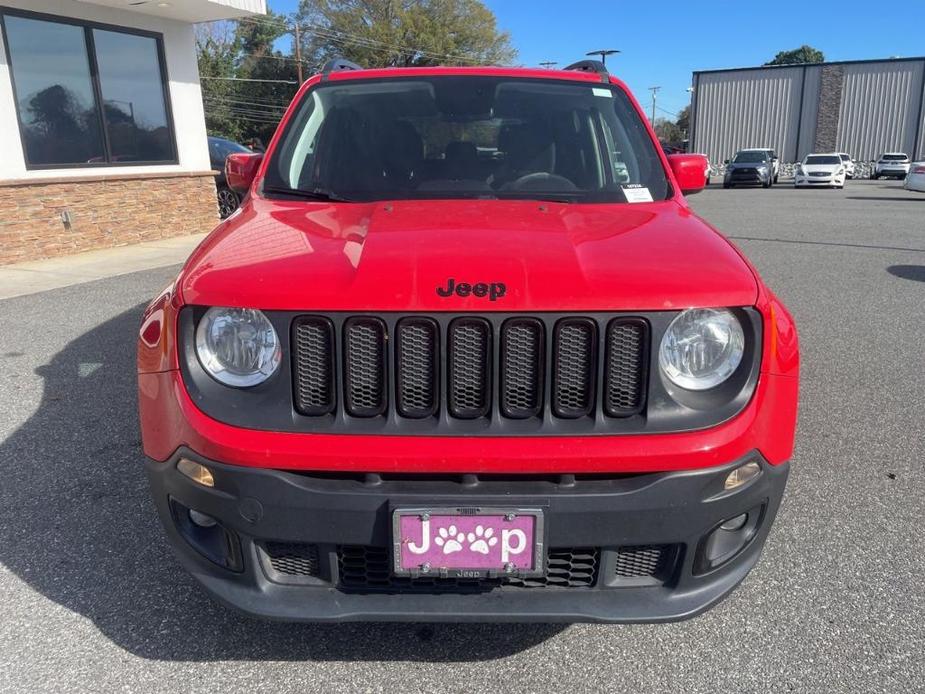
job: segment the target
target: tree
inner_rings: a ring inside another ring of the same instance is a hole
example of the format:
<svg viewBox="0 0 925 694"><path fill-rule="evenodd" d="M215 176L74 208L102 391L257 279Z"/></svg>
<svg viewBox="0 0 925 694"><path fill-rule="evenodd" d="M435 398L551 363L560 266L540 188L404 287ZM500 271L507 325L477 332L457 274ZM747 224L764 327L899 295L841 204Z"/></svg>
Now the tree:
<svg viewBox="0 0 925 694"><path fill-rule="evenodd" d="M824 54L819 50L807 45L804 45L799 48L791 50L778 52L773 60L769 61L764 65L791 65L813 63L821 63L825 61Z"/></svg>
<svg viewBox="0 0 925 694"><path fill-rule="evenodd" d="M272 135L286 107L297 89L296 59L273 48L277 40L289 32L289 24L284 16L272 12L256 21L219 22L197 26L197 49L208 134L243 142L258 138L266 143Z"/></svg>
<svg viewBox="0 0 925 694"><path fill-rule="evenodd" d="M655 120L654 128L657 136L662 143L679 144L685 137L685 133L680 129L676 123L664 118L659 118Z"/></svg>
<svg viewBox="0 0 925 694"><path fill-rule="evenodd" d="M367 67L492 64L509 64L517 57L508 33L499 31L494 14L479 0L302 0L296 19L303 28L303 55L319 62L339 56Z"/></svg>
<svg viewBox="0 0 925 694"><path fill-rule="evenodd" d="M685 137L688 137L690 133L690 106L686 106L678 112L677 117L676 124L679 130L683 133Z"/></svg>

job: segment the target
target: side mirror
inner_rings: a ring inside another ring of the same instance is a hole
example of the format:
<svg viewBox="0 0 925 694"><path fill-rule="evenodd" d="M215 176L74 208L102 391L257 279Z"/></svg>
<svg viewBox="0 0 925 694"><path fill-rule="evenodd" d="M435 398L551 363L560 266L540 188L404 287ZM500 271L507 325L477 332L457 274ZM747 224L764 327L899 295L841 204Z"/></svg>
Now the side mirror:
<svg viewBox="0 0 925 694"><path fill-rule="evenodd" d="M264 153L245 153L241 152L228 155L225 162L225 169L226 183L233 191L242 195L248 192L255 178L260 165L264 157Z"/></svg>
<svg viewBox="0 0 925 694"><path fill-rule="evenodd" d="M730 162L730 160L729 159L725 159L723 163L728 165Z"/></svg>
<svg viewBox="0 0 925 694"><path fill-rule="evenodd" d="M674 154L668 156L668 160L682 194L688 195L700 192L705 187L707 160L705 156L696 154Z"/></svg>

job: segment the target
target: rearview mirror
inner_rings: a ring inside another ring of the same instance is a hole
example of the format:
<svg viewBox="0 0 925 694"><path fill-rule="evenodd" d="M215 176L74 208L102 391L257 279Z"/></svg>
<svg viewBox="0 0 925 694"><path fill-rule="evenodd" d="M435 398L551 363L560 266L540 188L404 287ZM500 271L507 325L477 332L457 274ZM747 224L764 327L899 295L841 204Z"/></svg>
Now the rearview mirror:
<svg viewBox="0 0 925 694"><path fill-rule="evenodd" d="M248 192L255 178L260 165L264 157L263 153L240 152L228 155L225 162L226 185L234 191L242 195Z"/></svg>
<svg viewBox="0 0 925 694"><path fill-rule="evenodd" d="M705 156L696 154L672 154L667 157L673 173L682 194L688 195L700 192L705 186L706 178L707 160Z"/></svg>

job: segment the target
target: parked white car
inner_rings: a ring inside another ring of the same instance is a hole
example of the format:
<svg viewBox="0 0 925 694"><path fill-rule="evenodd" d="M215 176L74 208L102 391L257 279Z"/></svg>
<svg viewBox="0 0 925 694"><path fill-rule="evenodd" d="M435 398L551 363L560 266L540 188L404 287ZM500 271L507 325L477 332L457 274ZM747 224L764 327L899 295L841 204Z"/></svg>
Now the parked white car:
<svg viewBox="0 0 925 694"><path fill-rule="evenodd" d="M913 191L925 192L925 161L911 163L910 171L905 180L904 188L908 190Z"/></svg>
<svg viewBox="0 0 925 694"><path fill-rule="evenodd" d="M846 178L853 179L855 174L855 170L856 166L854 161L850 154L844 153L837 153L841 159L845 169Z"/></svg>
<svg viewBox="0 0 925 694"><path fill-rule="evenodd" d="M838 153L814 153L806 156L796 168L794 176L794 187L825 187L844 188L846 176L846 169Z"/></svg>
<svg viewBox="0 0 925 694"><path fill-rule="evenodd" d="M772 166L772 182L777 184L779 176L779 169L780 165L778 156L775 150L770 148L748 148L739 151L746 152L765 152L767 154Z"/></svg>
<svg viewBox="0 0 925 694"><path fill-rule="evenodd" d="M909 173L911 163L907 154L898 152L888 152L883 154L876 162L872 176L873 180L882 177L892 177L902 179Z"/></svg>

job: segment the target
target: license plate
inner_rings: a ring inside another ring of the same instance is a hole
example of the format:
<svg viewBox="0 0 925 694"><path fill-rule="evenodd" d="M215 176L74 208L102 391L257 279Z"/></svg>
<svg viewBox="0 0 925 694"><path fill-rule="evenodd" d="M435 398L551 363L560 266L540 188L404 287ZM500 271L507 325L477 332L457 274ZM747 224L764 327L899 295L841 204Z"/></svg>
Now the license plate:
<svg viewBox="0 0 925 694"><path fill-rule="evenodd" d="M544 548L543 515L540 509L464 508L429 508L397 509L393 512L393 566L395 575L475 578L502 576L528 577L542 575L544 571Z"/></svg>

